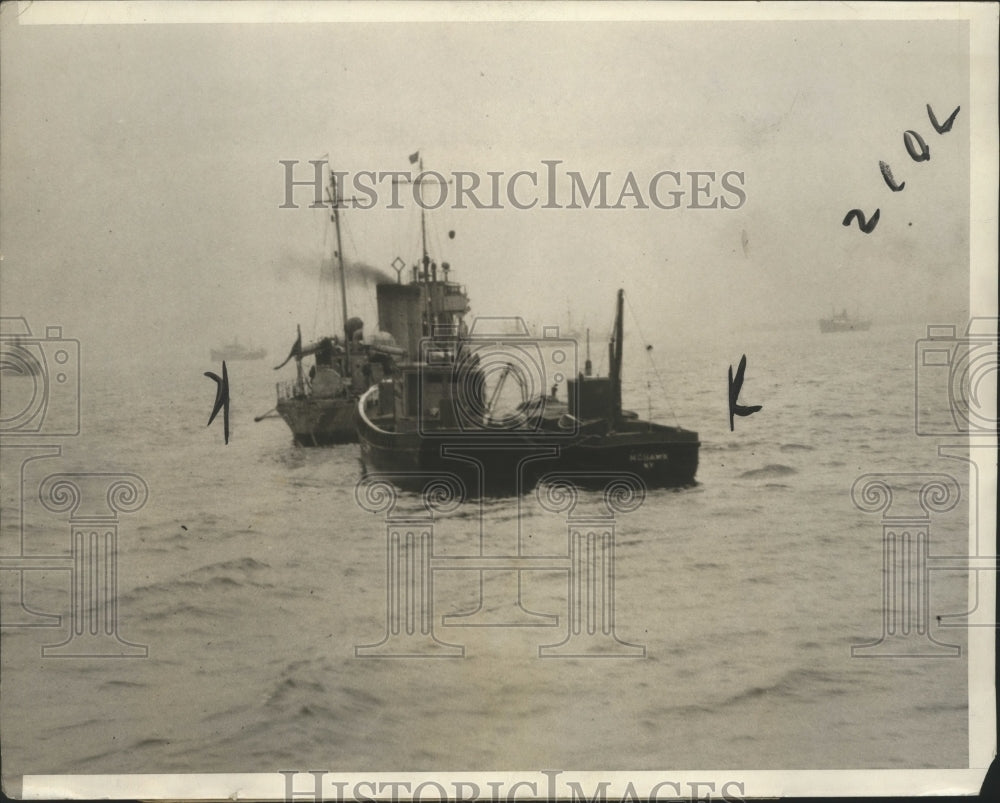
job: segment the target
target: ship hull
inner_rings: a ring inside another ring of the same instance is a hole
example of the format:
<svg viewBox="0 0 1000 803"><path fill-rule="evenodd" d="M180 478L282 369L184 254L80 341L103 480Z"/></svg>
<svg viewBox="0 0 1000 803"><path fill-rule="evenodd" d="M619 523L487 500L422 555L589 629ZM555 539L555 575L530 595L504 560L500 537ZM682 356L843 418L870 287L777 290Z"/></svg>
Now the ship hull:
<svg viewBox="0 0 1000 803"><path fill-rule="evenodd" d="M349 399L327 399L293 398L280 401L275 409L291 430L296 444L301 446L314 447L351 443L357 442L358 437L353 414L355 402Z"/></svg>
<svg viewBox="0 0 1000 803"><path fill-rule="evenodd" d="M588 487L587 475L593 475L595 486L605 483L609 474L637 475L648 488L681 487L695 484L699 447L697 432L636 421L625 423L622 431L599 434L583 434L568 438L562 435L555 436L542 432L520 436L484 436L471 432L424 435L417 432L397 433L381 428L359 414L357 420L362 462L367 472L385 472L405 476L393 478L400 485L407 486L406 473L420 474L411 478L414 488L426 482L426 475L438 473L458 475L470 495L502 496L529 492L546 474L572 474L574 483L582 487Z"/></svg>
<svg viewBox="0 0 1000 803"><path fill-rule="evenodd" d="M566 467L578 471L631 473L640 477L648 487L682 487L695 484L700 444L696 433L678 428L660 427L639 421L633 421L634 430L626 429L593 439L584 439L565 448L563 459Z"/></svg>

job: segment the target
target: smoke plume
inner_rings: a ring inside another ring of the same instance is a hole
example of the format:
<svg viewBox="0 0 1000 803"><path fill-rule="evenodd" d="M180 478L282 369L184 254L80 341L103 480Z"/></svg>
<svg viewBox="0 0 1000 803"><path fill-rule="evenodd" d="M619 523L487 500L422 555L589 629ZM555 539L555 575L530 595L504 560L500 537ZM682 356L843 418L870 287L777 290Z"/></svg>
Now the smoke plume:
<svg viewBox="0 0 1000 803"><path fill-rule="evenodd" d="M339 264L335 258L312 259L297 255L288 255L274 263L276 277L281 281L285 281L294 276L317 279L322 282L339 282ZM363 262L347 260L345 264L345 281L348 286L371 285L386 282L394 283L396 279L395 275L386 269L378 268Z"/></svg>

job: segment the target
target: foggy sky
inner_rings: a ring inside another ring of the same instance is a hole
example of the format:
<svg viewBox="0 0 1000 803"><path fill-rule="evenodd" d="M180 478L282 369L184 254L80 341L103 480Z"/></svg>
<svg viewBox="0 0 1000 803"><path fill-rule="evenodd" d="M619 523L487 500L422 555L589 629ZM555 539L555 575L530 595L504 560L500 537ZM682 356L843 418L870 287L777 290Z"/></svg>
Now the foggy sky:
<svg viewBox="0 0 1000 803"><path fill-rule="evenodd" d="M968 314L970 129L968 31L966 22L676 22L394 23L28 26L14 18L18 6L4 5L0 54L0 242L3 315L25 315L34 328L57 323L107 363L158 353L202 354L233 337L283 353L301 322L306 336L337 328L340 299L319 277L333 247L327 212L307 208L310 190L295 190L300 209L284 209L284 160L299 160L302 179L326 153L339 171L409 170L408 155L419 150L426 168L442 172L544 170L542 160L556 160L590 180L606 169L613 200L630 170L642 181L662 170L743 172L746 202L732 210L442 209L427 215L434 257L452 263L454 279L467 285L475 315L521 315L537 325L575 323L607 328L616 287L624 287L649 339L699 341L739 327L800 324L845 307L880 320L951 321ZM386 271L397 255L410 264L419 254L419 218L411 201L405 210L345 210L344 256ZM371 281L352 284L349 307L374 328L374 293ZM907 128L919 132L931 149L931 160L917 164L902 143ZM855 207L882 217L870 236L840 222ZM937 135L926 115L928 103L941 121L960 105L953 131ZM891 193L878 170L884 159L906 190Z"/></svg>

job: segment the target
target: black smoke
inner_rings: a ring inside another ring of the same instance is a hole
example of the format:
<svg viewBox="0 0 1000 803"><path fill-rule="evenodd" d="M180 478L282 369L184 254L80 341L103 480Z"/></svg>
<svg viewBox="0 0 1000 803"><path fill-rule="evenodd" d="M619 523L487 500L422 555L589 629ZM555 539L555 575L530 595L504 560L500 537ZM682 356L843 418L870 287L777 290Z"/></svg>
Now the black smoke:
<svg viewBox="0 0 1000 803"><path fill-rule="evenodd" d="M274 262L276 277L281 281L286 281L293 277L313 278L321 282L339 283L339 262L334 258L312 259L295 255L289 255ZM373 266L363 262L347 260L345 264L345 283L349 286L364 286L387 282L395 283L396 277L391 271Z"/></svg>

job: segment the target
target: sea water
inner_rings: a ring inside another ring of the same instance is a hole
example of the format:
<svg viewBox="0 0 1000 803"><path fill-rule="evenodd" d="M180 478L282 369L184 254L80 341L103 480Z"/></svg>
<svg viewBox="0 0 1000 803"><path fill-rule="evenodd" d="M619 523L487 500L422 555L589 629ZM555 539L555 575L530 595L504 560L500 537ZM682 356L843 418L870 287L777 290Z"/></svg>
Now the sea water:
<svg viewBox="0 0 1000 803"><path fill-rule="evenodd" d="M476 609L478 571L434 571L434 635L462 649L461 658L357 658L356 647L378 643L386 632L386 521L357 503L358 446L300 449L280 419L252 420L272 406L274 373L264 362L230 363L232 438L224 445L221 420L206 428L216 390L202 371L220 369L203 361L119 371L83 363L80 435L30 442L59 444L61 454L24 463L18 449L3 450L4 555L70 555L69 519L41 506L37 487L55 472L120 472L141 476L150 494L143 508L118 515L117 634L149 650L145 658L42 657L42 647L67 640L70 626L70 572L54 569L2 575L5 623L15 614L18 593L33 611L63 616L57 627L5 627L2 634L2 739L4 775L56 773L243 772L322 768L332 771L594 769L650 770L962 767L968 759L967 661L964 630L941 627L936 616L967 610L968 578L963 570L933 572L931 636L963 648L959 658L854 658L850 647L878 640L882 632L882 526L880 516L854 506L851 485L867 473L947 473L957 478L964 500L931 521L932 553L959 554L968 551L968 474L962 463L937 456L941 440L914 434L914 344L924 333L919 325L878 325L867 333L822 335L814 328L751 333L735 348L728 341L656 354L654 372L627 352L625 405L645 417L698 430L703 444L695 488L649 491L638 508L615 516L614 632L619 642L640 648L640 658L539 658L539 648L566 638L569 576L560 563L521 575L522 604L549 627L445 627L441 618ZM476 555L480 532L491 549L542 556L567 553L567 521L529 492L519 499L468 501L434 520L434 550L439 557ZM741 403L764 408L729 425L726 371L749 355ZM602 497L589 491L579 509L599 512Z"/></svg>

